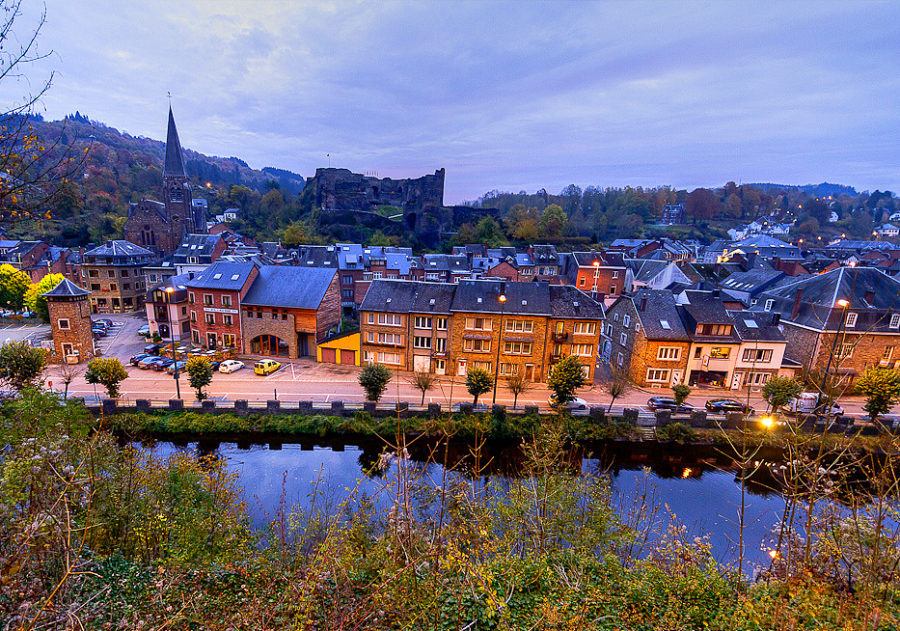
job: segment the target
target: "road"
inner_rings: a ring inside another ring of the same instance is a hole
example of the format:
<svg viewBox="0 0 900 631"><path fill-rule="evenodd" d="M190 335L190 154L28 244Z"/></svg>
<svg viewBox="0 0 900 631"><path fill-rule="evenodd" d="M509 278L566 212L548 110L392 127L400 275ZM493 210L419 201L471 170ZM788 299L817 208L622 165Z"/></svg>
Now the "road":
<svg viewBox="0 0 900 631"><path fill-rule="evenodd" d="M207 393L220 402L244 399L251 401L264 401L276 398L282 402L313 401L319 403L338 401L357 403L364 401L364 394L357 381L358 367L320 364L310 359L284 361L281 370L264 377L252 373L252 358L243 358L247 367L233 374L216 373ZM119 357L127 367L130 376L122 384L121 393L124 400L147 399L154 401L165 401L176 396L175 379L169 374L127 366L129 357L141 351L147 342L135 333L146 321L142 315L115 315L108 317L116 323L109 336L101 339L98 345L103 355ZM425 403L447 404L470 401L472 397L466 391L463 377L437 377L432 389L426 393ZM410 374L400 374L395 376L382 399L386 403L402 401L419 404L423 395L409 383ZM672 396L669 389L651 389L633 388L614 402L613 411L628 407L645 408L648 398L655 395ZM743 402L748 402L747 391L739 393L717 389L695 388L686 401L701 409L709 398L736 398ZM550 392L543 384L535 384L519 397L516 404L546 406ZM102 396L103 391L85 382L83 376L84 364L68 387L70 395L87 397ZM577 393L590 405L609 406L610 398L600 383ZM840 402L848 414L861 415L863 400L859 397L843 397ZM513 405L513 397L500 382L495 402L509 406ZM47 377L53 384L53 389L58 390L63 386L59 366L49 368ZM186 376L182 374L179 379L182 398L190 402L195 396L188 384ZM767 408L758 391L749 395L749 404L761 412ZM490 403L494 397L489 393L481 397L480 402Z"/></svg>

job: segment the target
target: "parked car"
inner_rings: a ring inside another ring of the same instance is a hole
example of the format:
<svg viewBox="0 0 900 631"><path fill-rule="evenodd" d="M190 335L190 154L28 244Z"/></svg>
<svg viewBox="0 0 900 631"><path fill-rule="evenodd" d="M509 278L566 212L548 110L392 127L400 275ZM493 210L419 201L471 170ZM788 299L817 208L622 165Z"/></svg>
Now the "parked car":
<svg viewBox="0 0 900 631"><path fill-rule="evenodd" d="M37 314L33 311L29 310L24 310L20 315L24 318L35 318Z"/></svg>
<svg viewBox="0 0 900 631"><path fill-rule="evenodd" d="M654 396L649 399L646 406L651 410L670 410L676 413L690 413L695 409L692 405L684 402L680 405L676 404L676 401L672 398L666 397Z"/></svg>
<svg viewBox="0 0 900 631"><path fill-rule="evenodd" d="M148 337L150 336L150 326L148 325L143 325L138 329L137 333L139 336Z"/></svg>
<svg viewBox="0 0 900 631"><path fill-rule="evenodd" d="M278 370L282 366L279 362L269 359L264 359L255 363L254 368L254 374L266 376Z"/></svg>
<svg viewBox="0 0 900 631"><path fill-rule="evenodd" d="M240 361L236 360L224 360L220 365L218 369L220 373L229 374L241 369L244 367L244 363Z"/></svg>
<svg viewBox="0 0 900 631"><path fill-rule="evenodd" d="M107 318L106 318L98 320L98 321L103 323L108 327L112 327L114 324L112 320Z"/></svg>
<svg viewBox="0 0 900 631"><path fill-rule="evenodd" d="M814 414L819 406L820 402L818 393L814 392L803 392L797 397L791 400L788 408L791 413L798 414ZM839 416L843 415L844 411L842 407L835 402L825 410L826 406L823 404L820 413L824 415L835 416Z"/></svg>
<svg viewBox="0 0 900 631"><path fill-rule="evenodd" d="M158 354L158 351L165 345L159 344L148 344L143 349L145 353L154 355Z"/></svg>
<svg viewBox="0 0 900 631"><path fill-rule="evenodd" d="M134 355L128 361L132 365L136 365L142 360L152 356L145 353L141 353Z"/></svg>
<svg viewBox="0 0 900 631"><path fill-rule="evenodd" d="M92 327L92 332L97 336L101 337L105 337L107 336L107 332L105 328L103 327Z"/></svg>
<svg viewBox="0 0 900 631"><path fill-rule="evenodd" d="M488 404L483 403L479 403L472 406L472 412L477 413L481 413L490 412L492 406ZM461 410L462 403L454 403L451 407L451 411L457 412Z"/></svg>
<svg viewBox="0 0 900 631"><path fill-rule="evenodd" d="M555 394L551 394L548 400L549 405L554 408L561 407L570 411L576 411L574 410L584 411L588 410L589 406L585 400L577 397L561 406L557 403Z"/></svg>
<svg viewBox="0 0 900 631"><path fill-rule="evenodd" d="M138 368L143 369L150 369L154 365L162 360L162 358L155 356L150 355L146 357L138 362Z"/></svg>
<svg viewBox="0 0 900 631"><path fill-rule="evenodd" d="M151 368L158 372L162 372L167 368L175 363L173 359L166 357L161 357L158 362L154 364Z"/></svg>
<svg viewBox="0 0 900 631"><path fill-rule="evenodd" d="M176 369L180 372L184 371L186 364L185 360L179 360L168 365L165 369L168 374L173 374Z"/></svg>
<svg viewBox="0 0 900 631"><path fill-rule="evenodd" d="M743 404L738 401L730 399L714 399L706 402L705 406L706 410L713 413L723 414L730 412L739 412L748 414L752 414L755 410L751 407Z"/></svg>

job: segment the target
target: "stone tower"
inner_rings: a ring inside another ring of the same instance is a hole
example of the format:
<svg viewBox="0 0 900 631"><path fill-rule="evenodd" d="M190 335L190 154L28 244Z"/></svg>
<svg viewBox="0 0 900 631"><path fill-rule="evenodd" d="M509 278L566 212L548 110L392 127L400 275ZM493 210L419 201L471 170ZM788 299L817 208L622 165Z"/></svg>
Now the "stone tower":
<svg viewBox="0 0 900 631"><path fill-rule="evenodd" d="M180 223L184 226L183 233L206 233L206 223L202 208L195 208L192 203L192 197L190 183L186 171L184 158L171 106L169 110L165 160L163 170L164 203L168 220L173 226Z"/></svg>
<svg viewBox="0 0 900 631"><path fill-rule="evenodd" d="M51 290L43 294L47 303L54 346L53 361L60 362L78 363L89 360L94 357L94 340L92 331L91 310L88 298L91 292L85 290L65 278Z"/></svg>

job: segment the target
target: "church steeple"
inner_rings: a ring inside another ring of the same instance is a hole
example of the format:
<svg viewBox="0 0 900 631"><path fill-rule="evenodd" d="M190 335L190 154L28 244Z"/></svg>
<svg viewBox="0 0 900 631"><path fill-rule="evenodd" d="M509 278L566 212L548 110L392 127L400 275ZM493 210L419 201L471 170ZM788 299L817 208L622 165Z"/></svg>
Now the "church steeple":
<svg viewBox="0 0 900 631"><path fill-rule="evenodd" d="M174 176L187 177L184 160L171 106L170 104L168 119L168 126L166 146L166 153L163 172L163 176Z"/></svg>

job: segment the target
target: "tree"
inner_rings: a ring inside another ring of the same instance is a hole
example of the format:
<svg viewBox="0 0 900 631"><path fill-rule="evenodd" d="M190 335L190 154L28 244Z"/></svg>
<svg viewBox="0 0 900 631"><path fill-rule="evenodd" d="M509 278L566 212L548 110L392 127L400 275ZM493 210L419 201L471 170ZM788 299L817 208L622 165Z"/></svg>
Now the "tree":
<svg viewBox="0 0 900 631"><path fill-rule="evenodd" d="M426 393L432 388L436 378L433 374L427 372L417 371L410 380L410 384L422 392L422 397L421 404L424 405Z"/></svg>
<svg viewBox="0 0 900 631"><path fill-rule="evenodd" d="M38 283L31 285L25 295L24 300L25 306L29 309L33 311L46 322L50 321L46 298L42 295L57 286L65 277L60 274L47 274Z"/></svg>
<svg viewBox="0 0 900 631"><path fill-rule="evenodd" d="M128 374L118 358L96 358L89 361L85 375L86 383L103 385L106 389L107 393L110 398L117 398L119 395L119 387L121 382L128 377Z"/></svg>
<svg viewBox="0 0 900 631"><path fill-rule="evenodd" d="M678 407L683 404L691 392L691 388L685 384L677 384L672 388L675 402Z"/></svg>
<svg viewBox="0 0 900 631"><path fill-rule="evenodd" d="M568 219L562 208L556 204L551 204L544 209L541 215L540 224L543 237L560 237L566 226Z"/></svg>
<svg viewBox="0 0 900 631"><path fill-rule="evenodd" d="M31 285L30 276L26 272L19 270L8 264L4 264L0 266L0 306L14 310L20 310L24 303L25 295Z"/></svg>
<svg viewBox="0 0 900 631"><path fill-rule="evenodd" d="M491 217L485 217L478 222L475 228L475 242L483 244L487 247L494 248L508 245L501 228L497 221Z"/></svg>
<svg viewBox="0 0 900 631"><path fill-rule="evenodd" d="M761 391L764 399L772 408L772 413L777 413L780 408L789 404L791 400L799 396L803 389L803 384L795 378L782 376L774 376L764 385Z"/></svg>
<svg viewBox="0 0 900 631"><path fill-rule="evenodd" d="M547 383L548 388L552 391L557 405L563 405L573 400L578 389L584 387L587 383L584 367L577 357L571 356L564 357L551 368Z"/></svg>
<svg viewBox="0 0 900 631"><path fill-rule="evenodd" d="M64 363L61 368L60 373L61 379L64 385L64 399L67 399L69 387L71 383L80 372L80 370L77 365Z"/></svg>
<svg viewBox="0 0 900 631"><path fill-rule="evenodd" d="M704 188L698 188L687 195L685 202L685 210L686 214L696 220L705 220L713 218L718 211L721 205L717 196L709 190Z"/></svg>
<svg viewBox="0 0 900 631"><path fill-rule="evenodd" d="M39 386L41 382L41 376L46 366L47 360L47 352L42 349L33 347L26 341L8 342L0 346L0 380L17 391Z"/></svg>
<svg viewBox="0 0 900 631"><path fill-rule="evenodd" d="M611 379L604 385L607 392L611 397L610 403L607 410L608 415L610 412L615 400L623 395L628 389L629 384L626 370L614 365L611 370Z"/></svg>
<svg viewBox="0 0 900 631"><path fill-rule="evenodd" d="M516 407L518 396L530 389L532 385L528 380L522 370L518 369L506 378L506 383L507 387L514 396L514 403L513 407Z"/></svg>
<svg viewBox="0 0 900 631"><path fill-rule="evenodd" d="M203 389L211 383L213 378L213 370L212 365L207 357L193 356L188 359L185 365L185 371L188 375L189 386L195 390L197 400L203 401L207 396Z"/></svg>
<svg viewBox="0 0 900 631"><path fill-rule="evenodd" d="M866 402L863 407L873 423L879 416L888 413L892 406L897 403L900 398L900 372L894 369L878 368L869 368L856 382L856 391L866 397Z"/></svg>
<svg viewBox="0 0 900 631"><path fill-rule="evenodd" d="M364 390L368 401L378 402L383 394L392 378L392 373L386 366L379 364L370 364L363 368L358 377L358 381Z"/></svg>
<svg viewBox="0 0 900 631"><path fill-rule="evenodd" d="M466 378L466 386L468 393L474 396L473 404L477 405L479 396L488 392L494 387L494 379L492 374L487 370L483 368L472 368L468 370Z"/></svg>

